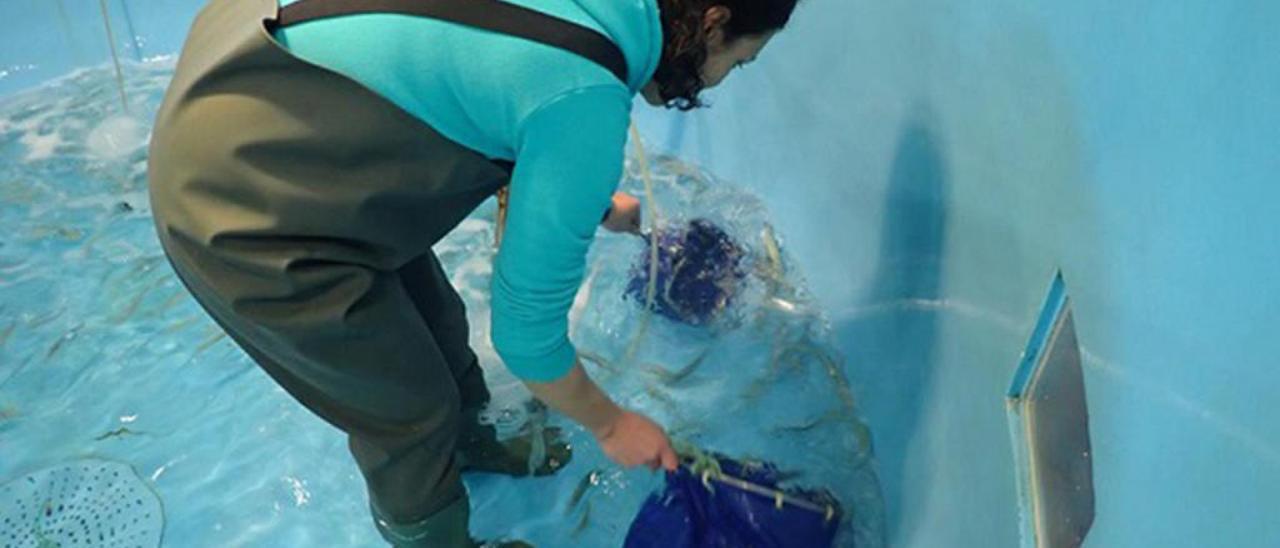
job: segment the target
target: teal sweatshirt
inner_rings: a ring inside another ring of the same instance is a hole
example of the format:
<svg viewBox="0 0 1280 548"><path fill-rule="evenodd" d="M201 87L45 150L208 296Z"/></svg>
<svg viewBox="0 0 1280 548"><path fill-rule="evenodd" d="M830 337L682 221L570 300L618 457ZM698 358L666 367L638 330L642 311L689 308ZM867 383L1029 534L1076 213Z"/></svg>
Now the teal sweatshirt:
<svg viewBox="0 0 1280 548"><path fill-rule="evenodd" d="M568 338L568 312L584 276L586 252L620 179L632 98L654 73L662 51L661 28L656 0L507 0L601 32L621 48L627 61L630 82L622 83L600 65L563 50L521 39L426 18L395 14L359 14L302 23L276 31L276 38L297 57L352 78L425 122L441 134L488 157L515 161L505 237L495 263L491 287L491 339L510 372L525 380L546 382L562 377L574 364L576 352ZM283 6L297 0L280 0Z"/></svg>

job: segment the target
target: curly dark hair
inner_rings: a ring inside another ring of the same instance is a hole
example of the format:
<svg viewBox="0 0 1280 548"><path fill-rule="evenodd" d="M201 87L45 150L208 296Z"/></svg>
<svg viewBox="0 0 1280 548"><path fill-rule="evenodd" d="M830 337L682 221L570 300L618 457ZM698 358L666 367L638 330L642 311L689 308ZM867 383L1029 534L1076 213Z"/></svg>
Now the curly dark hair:
<svg viewBox="0 0 1280 548"><path fill-rule="evenodd" d="M653 78L662 100L667 107L687 111L704 105L698 96L705 86L702 76L701 69L707 58L707 37L703 27L704 14L710 7L723 6L731 12L725 27L725 40L732 41L745 35L758 35L782 29L788 21L798 0L658 0L663 30L664 45L661 59Z"/></svg>

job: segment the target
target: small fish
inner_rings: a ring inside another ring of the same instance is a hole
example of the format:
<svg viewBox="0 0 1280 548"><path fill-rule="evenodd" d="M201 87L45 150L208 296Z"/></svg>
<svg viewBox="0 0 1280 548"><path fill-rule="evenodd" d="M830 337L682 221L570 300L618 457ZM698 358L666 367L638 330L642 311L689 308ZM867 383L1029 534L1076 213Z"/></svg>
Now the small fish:
<svg viewBox="0 0 1280 548"><path fill-rule="evenodd" d="M775 426L770 430L775 433L797 433L809 431L823 422L826 417L818 417L801 423L791 424L784 424Z"/></svg>
<svg viewBox="0 0 1280 548"><path fill-rule="evenodd" d="M843 362L829 352L809 343L808 343L801 348L816 358L822 364L838 395L844 405L849 416L853 416L857 405L848 381L843 372L844 368Z"/></svg>
<svg viewBox="0 0 1280 548"><path fill-rule="evenodd" d="M764 306L785 313L794 313L800 309L798 305L788 300L776 296L770 298L765 301Z"/></svg>
<svg viewBox="0 0 1280 548"><path fill-rule="evenodd" d="M139 432L133 431L124 426L115 430L107 432L95 438L95 441L101 441L110 438L123 437L127 435L136 435L141 433Z"/></svg>
<svg viewBox="0 0 1280 548"><path fill-rule="evenodd" d="M663 383L668 385L678 383L695 371L705 360L710 353L710 347L702 352L692 361L680 369L672 371L656 365L651 366L650 369L659 379Z"/></svg>
<svg viewBox="0 0 1280 548"><path fill-rule="evenodd" d="M156 312L158 314L168 310L179 303L183 302L183 298L186 294L186 292L180 289L174 291L173 294L157 307Z"/></svg>
<svg viewBox="0 0 1280 548"><path fill-rule="evenodd" d="M657 387L652 384L646 383L644 390L645 393L656 401L662 404L670 411L674 414L677 407L677 403L672 396L662 391Z"/></svg>
<svg viewBox="0 0 1280 548"><path fill-rule="evenodd" d="M163 258L155 256L145 256L135 260L132 267L129 272L131 280L134 274L140 275L150 271Z"/></svg>
<svg viewBox="0 0 1280 548"><path fill-rule="evenodd" d="M196 349L193 355L198 355L226 337L226 333L221 331L214 332L201 343Z"/></svg>
<svg viewBox="0 0 1280 548"><path fill-rule="evenodd" d="M617 371L615 367L606 359L599 355L594 353L579 349L578 354L581 359L594 363L604 369L613 372Z"/></svg>
<svg viewBox="0 0 1280 548"><path fill-rule="evenodd" d="M140 290L131 300L127 306L110 320L114 323L120 323L134 315L137 311L143 300L146 296L154 287L154 285L147 285Z"/></svg>
<svg viewBox="0 0 1280 548"><path fill-rule="evenodd" d="M8 340L15 329L18 322L13 321L2 331L0 331L0 347L7 343L7 339Z"/></svg>
<svg viewBox="0 0 1280 548"><path fill-rule="evenodd" d="M18 417L19 413L16 407L10 406L0 407L0 420L6 420Z"/></svg>
<svg viewBox="0 0 1280 548"><path fill-rule="evenodd" d="M700 424L690 421L683 417L679 417L669 422L667 429L668 436L679 437L694 438L703 434L703 428Z"/></svg>
<svg viewBox="0 0 1280 548"><path fill-rule="evenodd" d="M112 223L113 219L106 223L80 243L79 255L83 257L87 256L91 253L96 242L107 234L107 229Z"/></svg>
<svg viewBox="0 0 1280 548"><path fill-rule="evenodd" d="M83 325L77 325L60 337L55 342L50 348L46 354L45 359L48 360L52 358L61 348L65 343L75 338L79 329L83 328Z"/></svg>
<svg viewBox="0 0 1280 548"><path fill-rule="evenodd" d="M57 229L58 236L70 241L78 240L84 238L84 232L79 229L61 227Z"/></svg>
<svg viewBox="0 0 1280 548"><path fill-rule="evenodd" d="M784 273L784 271L779 244L770 225L765 224L761 233L762 244L768 261L768 268L773 277L777 278L781 278Z"/></svg>
<svg viewBox="0 0 1280 548"><path fill-rule="evenodd" d="M770 430L776 433L798 433L805 432L825 423L832 422L838 422L845 418L845 416L841 409L832 409L823 414L800 423L792 424L784 424L775 426Z"/></svg>
<svg viewBox="0 0 1280 548"><path fill-rule="evenodd" d="M191 316L174 322L165 328L165 333L172 333L186 328L200 320L200 316Z"/></svg>
<svg viewBox="0 0 1280 548"><path fill-rule="evenodd" d="M26 324L30 327L38 327L48 323L59 317L65 312L65 308L61 308L57 310L40 317L28 319Z"/></svg>
<svg viewBox="0 0 1280 548"><path fill-rule="evenodd" d="M806 474L800 470L788 470L778 469L775 465L769 475L776 483L782 484L802 477ZM766 470L769 466L763 460L752 457L747 457L740 460L744 475L748 475L760 472Z"/></svg>
<svg viewBox="0 0 1280 548"><path fill-rule="evenodd" d="M581 502L584 497L592 487L599 484L602 473L600 469L594 469L585 474L572 493L565 511L566 515L571 514L574 508Z"/></svg>
<svg viewBox="0 0 1280 548"><path fill-rule="evenodd" d="M742 399L752 402L762 396L768 387L772 386L783 370L784 358L789 349L782 347L774 347L769 358L769 365L764 374L751 382L743 392ZM780 328L772 335L775 340L779 339L782 334Z"/></svg>

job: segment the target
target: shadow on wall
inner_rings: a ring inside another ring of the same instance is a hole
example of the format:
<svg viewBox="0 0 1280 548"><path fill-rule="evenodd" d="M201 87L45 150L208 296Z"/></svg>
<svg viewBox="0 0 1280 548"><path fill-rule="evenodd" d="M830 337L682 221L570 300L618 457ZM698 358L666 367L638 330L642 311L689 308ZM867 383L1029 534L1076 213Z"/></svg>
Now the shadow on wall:
<svg viewBox="0 0 1280 548"><path fill-rule="evenodd" d="M862 380L858 392L863 411L872 427L884 497L889 545L897 545L904 531L911 530L910 518L904 511L904 488L907 472L909 444L926 439L916 434L934 373L935 351L939 335L937 314L920 302L937 300L941 294L942 258L946 239L948 178L946 164L927 111L908 117L900 132L884 196L877 266L859 309L836 325L839 336L857 356L850 367L865 369L854 373L854 378ZM930 484L928 468L912 466L912 485Z"/></svg>

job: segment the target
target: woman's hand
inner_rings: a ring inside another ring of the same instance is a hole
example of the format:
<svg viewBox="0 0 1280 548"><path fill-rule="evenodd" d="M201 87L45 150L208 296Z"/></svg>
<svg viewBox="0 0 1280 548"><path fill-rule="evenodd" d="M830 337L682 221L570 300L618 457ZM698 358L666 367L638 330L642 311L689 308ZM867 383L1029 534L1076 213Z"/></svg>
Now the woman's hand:
<svg viewBox="0 0 1280 548"><path fill-rule="evenodd" d="M619 408L588 376L578 359L567 373L558 379L546 382L525 382L536 397L578 422L591 431L608 457L622 466L631 467L644 464L655 470L659 466L674 471L678 464L678 459L664 430L647 417Z"/></svg>
<svg viewBox="0 0 1280 548"><path fill-rule="evenodd" d="M618 464L628 468L640 465L647 465L652 471L660 467L673 472L678 466L678 458L664 430L651 420L644 416L630 411L623 411L610 423L595 433L598 442L608 457Z"/></svg>
<svg viewBox="0 0 1280 548"><path fill-rule="evenodd" d="M603 224L606 229L615 232L627 232L639 234L641 225L641 205L638 199L628 194L621 192L617 192L613 195L611 209Z"/></svg>

